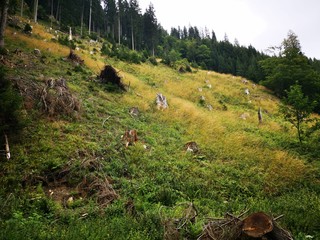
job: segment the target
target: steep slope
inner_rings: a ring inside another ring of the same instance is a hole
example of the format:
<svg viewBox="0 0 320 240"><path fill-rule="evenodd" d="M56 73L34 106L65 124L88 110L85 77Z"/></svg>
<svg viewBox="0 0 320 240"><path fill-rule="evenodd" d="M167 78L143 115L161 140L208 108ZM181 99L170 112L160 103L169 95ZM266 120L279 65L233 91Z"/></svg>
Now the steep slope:
<svg viewBox="0 0 320 240"><path fill-rule="evenodd" d="M226 212L240 213L247 209L251 211L264 211L277 215L286 214L281 223L302 239L305 234L317 234L316 220L320 218L319 185L315 169L296 153L286 148L295 136L289 125L277 113L278 100L266 89L241 78L199 70L192 73L182 74L161 64L154 66L147 63L139 65L130 64L90 53L93 48L99 49L102 43L76 42L82 48L76 52L85 62L84 66L74 64L66 59L69 49L52 40L52 35L45 27L37 25L31 37L10 29L6 33L10 53L4 64L9 67L8 75L17 85L22 82L34 101L25 101L25 115L29 123L19 137L11 136L12 159L7 162L1 161L1 197L4 209L2 215L4 231L2 237L17 239L25 237L32 239L49 237L53 238L132 239L161 239L167 229L161 229L168 219L183 217L183 203L193 202L198 212L197 223L182 225L181 236L196 240L207 217L221 217ZM80 102L80 109L69 115L49 115L43 111L43 102L32 94L32 86L45 87L49 78L56 80L62 78L66 80L69 90ZM111 91L109 87L100 83L95 77L106 63L119 70L125 84L130 87L127 92ZM130 129L137 130L139 140L136 145L125 148L120 136ZM157 93L162 93L168 100L169 108L163 111L157 110L155 100ZM201 150L195 154L185 151L184 144L194 140ZM136 117L129 114L130 107L137 107L141 113ZM259 125L257 113L260 106L263 111L263 122ZM34 48L40 49L41 55L34 54ZM245 89L249 89L250 95L245 95ZM12 54L17 47L21 52ZM36 225L38 231L31 231Z"/></svg>

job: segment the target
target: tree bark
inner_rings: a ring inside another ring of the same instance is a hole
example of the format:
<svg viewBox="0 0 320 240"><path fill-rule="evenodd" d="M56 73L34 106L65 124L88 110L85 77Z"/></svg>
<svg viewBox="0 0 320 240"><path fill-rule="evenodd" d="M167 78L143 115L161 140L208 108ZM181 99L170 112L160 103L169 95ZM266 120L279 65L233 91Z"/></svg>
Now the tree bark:
<svg viewBox="0 0 320 240"><path fill-rule="evenodd" d="M34 22L37 23L37 19L38 5L38 0L34 0Z"/></svg>
<svg viewBox="0 0 320 240"><path fill-rule="evenodd" d="M258 212L250 215L246 218L243 221L243 226L242 231L247 235L254 238L259 238L273 230L273 226L272 219L267 215L262 212Z"/></svg>
<svg viewBox="0 0 320 240"><path fill-rule="evenodd" d="M83 3L81 15L81 23L80 34L82 38L83 35L83 25L84 11L84 0L83 1Z"/></svg>
<svg viewBox="0 0 320 240"><path fill-rule="evenodd" d="M131 19L131 24L132 22L131 31L131 36L132 40L131 38L132 42L132 50L135 50L134 41L134 32L133 28L134 26L132 16Z"/></svg>
<svg viewBox="0 0 320 240"><path fill-rule="evenodd" d="M20 14L22 18L23 16L24 2L24 1L25 0L21 0L21 5Z"/></svg>
<svg viewBox="0 0 320 240"><path fill-rule="evenodd" d="M4 42L5 29L6 27L7 17L9 5L9 0L4 0L0 7L1 8L0 25L0 48L3 48L5 43Z"/></svg>
<svg viewBox="0 0 320 240"><path fill-rule="evenodd" d="M266 234L267 239L282 240L293 240L293 238L289 232L285 230L278 226L276 222L273 221L273 227L274 225L273 231L269 232L271 233Z"/></svg>
<svg viewBox="0 0 320 240"><path fill-rule="evenodd" d="M56 20L58 20L59 12L60 4L60 0L58 0L56 12L56 17L55 15Z"/></svg>
<svg viewBox="0 0 320 240"><path fill-rule="evenodd" d="M91 26L92 12L92 0L90 0L90 8L89 12L90 10L89 15L89 27L88 32L90 37L91 31Z"/></svg>
<svg viewBox="0 0 320 240"><path fill-rule="evenodd" d="M120 46L121 42L121 25L120 14L120 10L119 8L118 22L118 43Z"/></svg>
<svg viewBox="0 0 320 240"><path fill-rule="evenodd" d="M51 0L51 9L50 22L51 29L53 25L53 20L54 14L53 16L54 12L54 0Z"/></svg>
<svg viewBox="0 0 320 240"><path fill-rule="evenodd" d="M242 231L244 236L240 239L248 239L245 237L248 237L260 239L262 238L268 240L293 240L293 239L290 233L278 226L276 222L269 216L262 212L257 212L259 213L254 213L250 215L246 218L243 221Z"/></svg>

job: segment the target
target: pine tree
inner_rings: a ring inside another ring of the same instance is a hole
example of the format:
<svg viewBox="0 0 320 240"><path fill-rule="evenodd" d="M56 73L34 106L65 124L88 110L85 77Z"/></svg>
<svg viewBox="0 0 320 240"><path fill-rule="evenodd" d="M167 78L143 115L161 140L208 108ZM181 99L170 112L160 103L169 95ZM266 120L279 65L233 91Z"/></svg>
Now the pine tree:
<svg viewBox="0 0 320 240"><path fill-rule="evenodd" d="M287 97L283 98L283 104L280 106L280 110L286 120L288 121L296 128L298 136L299 142L302 143L304 131L304 127L306 127L305 123L306 123L310 120L309 118L317 102L310 102L308 97L303 94L302 90L300 85L295 84L291 86L289 91L286 91Z"/></svg>
<svg viewBox="0 0 320 240"><path fill-rule="evenodd" d="M261 66L266 74L266 80L262 82L266 86L275 91L275 93L281 97L283 97L286 95L286 91L289 91L290 87L297 83L302 87L302 92L312 100L316 100L319 98L320 84L320 73L313 69L307 58L302 54L301 49L300 43L297 36L291 31L289 31L287 38L283 40L281 47L282 50L279 56L275 56L264 60L260 62ZM320 104L318 104L315 111L320 111Z"/></svg>
<svg viewBox="0 0 320 240"><path fill-rule="evenodd" d="M144 41L146 44L147 49L151 51L153 56L154 56L154 52L157 36L157 20L155 15L155 11L153 6L150 2L150 4L143 16L144 30Z"/></svg>
<svg viewBox="0 0 320 240"><path fill-rule="evenodd" d="M107 26L108 30L107 30L111 35L112 39L114 39L115 33L115 27L116 17L117 11L116 4L115 0L104 0L105 6L105 12L107 20Z"/></svg>
<svg viewBox="0 0 320 240"><path fill-rule="evenodd" d="M132 50L135 50L137 45L135 39L137 39L138 34L139 30L140 14L140 9L137 0L130 0L129 5L130 24L131 32L131 46Z"/></svg>

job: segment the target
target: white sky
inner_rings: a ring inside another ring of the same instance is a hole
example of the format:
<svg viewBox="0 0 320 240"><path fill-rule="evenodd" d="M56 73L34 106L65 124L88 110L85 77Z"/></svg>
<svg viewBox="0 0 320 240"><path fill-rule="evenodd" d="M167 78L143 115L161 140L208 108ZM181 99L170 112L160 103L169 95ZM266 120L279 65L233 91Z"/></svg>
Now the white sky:
<svg viewBox="0 0 320 240"><path fill-rule="evenodd" d="M310 57L320 59L320 0L199 0L195 1L187 0L138 0L141 9L143 14L151 2L153 4L158 22L170 33L171 27L196 26L200 29L209 28L210 34L213 29L218 40L223 40L225 33L233 44L236 37L240 44L246 46L251 45L260 51L264 51L271 46L279 46L290 30L291 30L298 36L302 49L306 56Z"/></svg>

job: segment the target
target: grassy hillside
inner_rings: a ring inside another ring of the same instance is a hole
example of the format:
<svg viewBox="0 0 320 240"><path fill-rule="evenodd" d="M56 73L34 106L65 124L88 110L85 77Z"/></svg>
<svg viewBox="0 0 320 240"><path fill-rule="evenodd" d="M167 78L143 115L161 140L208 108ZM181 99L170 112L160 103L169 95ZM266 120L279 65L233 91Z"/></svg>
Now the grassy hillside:
<svg viewBox="0 0 320 240"><path fill-rule="evenodd" d="M161 64L155 66L149 63L138 65L126 63L97 54L89 54L93 48L101 48L101 42L91 46L88 40L80 40L76 43L81 49L75 52L84 60L85 66L79 66L66 59L70 50L52 39L53 32L38 24L30 37L14 29L8 28L6 42L10 52L4 63L8 68L7 76L18 85L25 85L25 109L23 113L27 124L20 136L10 136L11 161L1 159L0 194L2 239L162 239L168 230L167 224L170 219L183 219L188 205L192 202L197 209L198 215L194 224L190 222L181 226L181 238L197 239L208 219L222 217L227 212L238 215L247 210L251 212L262 211L277 216L285 214L278 222L293 233L296 239L305 239L307 234L320 238L319 168L290 147L296 140L295 132L278 113L278 99L262 86L245 83L238 77L199 70L182 74ZM69 89L81 107L70 115L48 114L42 111L44 103L31 91L45 86L47 79L65 78ZM96 77L107 63L119 70L125 84L131 87L127 92L111 91L109 87L99 82ZM139 141L136 145L126 148L120 138L127 129L137 129ZM157 93L162 93L168 100L169 108L163 111L157 110L155 100ZM195 154L185 151L184 144L194 140L201 150ZM132 107L137 107L141 113L137 117L131 116L128 111ZM260 106L263 111L263 123L259 125L257 113ZM34 54L34 48L40 49L41 55ZM22 51L18 54L13 53L16 48ZM250 95L243 93L248 87Z"/></svg>

